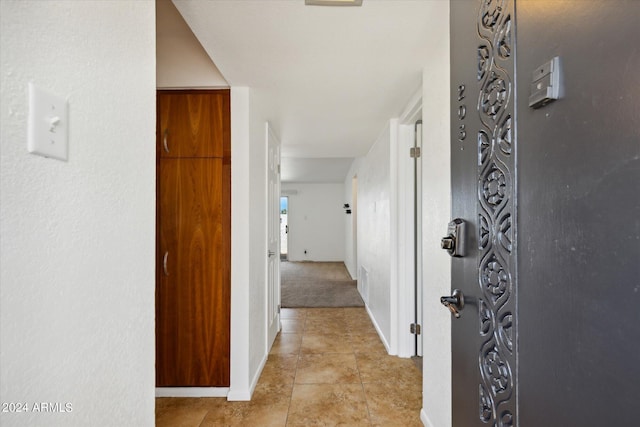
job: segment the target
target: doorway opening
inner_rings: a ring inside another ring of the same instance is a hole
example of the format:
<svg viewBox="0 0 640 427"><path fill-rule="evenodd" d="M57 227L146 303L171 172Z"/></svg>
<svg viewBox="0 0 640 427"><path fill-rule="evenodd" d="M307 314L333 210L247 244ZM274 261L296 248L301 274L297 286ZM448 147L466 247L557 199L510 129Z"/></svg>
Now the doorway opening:
<svg viewBox="0 0 640 427"><path fill-rule="evenodd" d="M356 174L352 179L352 195L351 199L352 213L351 219L352 223L352 260L351 264L354 268L355 275L353 279L358 279L357 242L357 201L358 179Z"/></svg>
<svg viewBox="0 0 640 427"><path fill-rule="evenodd" d="M397 237L398 253L395 259L397 272L397 324L397 352L401 357L422 356L422 335L420 330L423 324L422 305L422 281L423 277L422 266L422 163L424 158L421 154L422 148L422 93L417 92L399 119L398 128L397 175Z"/></svg>
<svg viewBox="0 0 640 427"><path fill-rule="evenodd" d="M288 235L289 231L288 224L288 196L281 196L280 199L280 257L281 261L288 261Z"/></svg>

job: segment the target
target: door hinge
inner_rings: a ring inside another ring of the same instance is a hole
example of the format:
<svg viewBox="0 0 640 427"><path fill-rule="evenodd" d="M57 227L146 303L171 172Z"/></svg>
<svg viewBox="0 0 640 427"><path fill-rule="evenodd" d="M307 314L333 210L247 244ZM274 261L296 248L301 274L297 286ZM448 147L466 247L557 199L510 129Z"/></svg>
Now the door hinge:
<svg viewBox="0 0 640 427"><path fill-rule="evenodd" d="M410 325L410 333L416 335L420 335L421 333L421 327L419 324L415 324L413 323L411 324Z"/></svg>
<svg viewBox="0 0 640 427"><path fill-rule="evenodd" d="M421 156L421 148L419 147L411 147L410 150L410 157L413 158L420 158Z"/></svg>
<svg viewBox="0 0 640 427"><path fill-rule="evenodd" d="M281 172L281 166L279 163L277 166L277 173L280 174Z"/></svg>
<svg viewBox="0 0 640 427"><path fill-rule="evenodd" d="M278 304L277 308L277 312L278 314L281 313L281 304Z"/></svg>

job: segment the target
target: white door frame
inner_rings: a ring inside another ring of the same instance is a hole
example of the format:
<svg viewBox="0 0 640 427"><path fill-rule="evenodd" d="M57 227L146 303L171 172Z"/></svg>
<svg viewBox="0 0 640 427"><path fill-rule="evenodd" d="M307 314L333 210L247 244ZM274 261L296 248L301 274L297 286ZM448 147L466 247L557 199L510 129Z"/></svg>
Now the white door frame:
<svg viewBox="0 0 640 427"><path fill-rule="evenodd" d="M280 142L268 122L265 126L265 136L267 148L266 171L267 199L266 238L268 250L266 268L266 297L265 301L266 307L266 353L267 355L278 333L281 329L280 314Z"/></svg>
<svg viewBox="0 0 640 427"><path fill-rule="evenodd" d="M414 287L414 238L416 232L414 226L414 169L413 160L410 156L410 148L414 146L414 127L416 121L422 119L422 87L413 96L398 120L398 135L395 149L396 165L395 191L396 213L393 226L396 235L395 242L394 258L395 270L395 275L397 294L396 304L391 305L392 319L395 319L396 327L391 329L396 333L396 340L392 336L391 341L395 344L396 354L401 357L410 357L414 355L415 349L415 336L409 332L410 324L414 323L415 301L421 314L422 298L420 292L416 297ZM418 336L419 355L422 349L421 336ZM421 274L420 252L418 253L418 270ZM420 248L421 236L417 236L418 245ZM422 325L422 320L420 315L417 322ZM417 282L422 283L420 273Z"/></svg>

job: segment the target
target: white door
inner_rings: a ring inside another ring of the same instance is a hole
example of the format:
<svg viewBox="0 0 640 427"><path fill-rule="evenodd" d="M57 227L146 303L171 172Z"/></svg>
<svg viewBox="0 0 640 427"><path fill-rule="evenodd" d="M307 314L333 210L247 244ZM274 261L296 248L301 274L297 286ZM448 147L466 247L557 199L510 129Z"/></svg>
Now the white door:
<svg viewBox="0 0 640 427"><path fill-rule="evenodd" d="M268 296L267 301L268 349L270 349L280 329L280 251L279 247L280 235L280 177L279 173L280 163L280 149L279 142L267 122L266 133L268 156L268 163L267 172L268 176L267 229L268 248L267 257L267 292Z"/></svg>

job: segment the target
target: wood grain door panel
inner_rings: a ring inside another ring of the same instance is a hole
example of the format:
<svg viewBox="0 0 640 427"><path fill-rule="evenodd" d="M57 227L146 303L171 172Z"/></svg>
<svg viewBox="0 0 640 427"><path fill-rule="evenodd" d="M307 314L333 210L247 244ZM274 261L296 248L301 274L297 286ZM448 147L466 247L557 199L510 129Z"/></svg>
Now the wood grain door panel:
<svg viewBox="0 0 640 427"><path fill-rule="evenodd" d="M160 91L158 95L160 152L160 158L211 157L230 157L230 99L228 90L220 91Z"/></svg>
<svg viewBox="0 0 640 427"><path fill-rule="evenodd" d="M161 264L166 256L166 272L162 264L159 273L157 332L157 386L228 386L230 371L229 357L230 351L230 327L229 234L228 191L224 187L227 166L223 164L223 159L165 159L160 160L159 229Z"/></svg>

